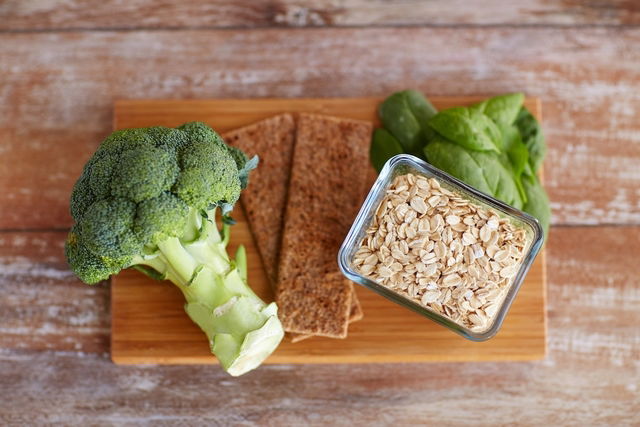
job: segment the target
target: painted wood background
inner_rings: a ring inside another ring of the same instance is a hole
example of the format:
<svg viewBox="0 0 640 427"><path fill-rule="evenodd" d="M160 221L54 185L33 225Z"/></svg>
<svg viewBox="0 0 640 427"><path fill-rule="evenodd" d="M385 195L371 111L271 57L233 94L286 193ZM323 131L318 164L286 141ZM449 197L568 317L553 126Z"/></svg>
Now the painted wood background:
<svg viewBox="0 0 640 427"><path fill-rule="evenodd" d="M640 136L640 3L632 0L598 1L554 0L465 2L344 0L340 1L242 1L6 0L0 2L0 425L68 424L356 425L360 424L519 425L638 425L640 421ZM70 219L67 210L69 191L86 159L111 128L112 100L120 98L170 98L380 96L404 87L416 87L431 95L478 95L520 90L544 100L544 128L551 143L545 170L554 213L549 247L549 355L543 362L503 363L268 366L234 380L214 366L119 367L109 362L109 285L84 286L68 271L61 252Z"/></svg>

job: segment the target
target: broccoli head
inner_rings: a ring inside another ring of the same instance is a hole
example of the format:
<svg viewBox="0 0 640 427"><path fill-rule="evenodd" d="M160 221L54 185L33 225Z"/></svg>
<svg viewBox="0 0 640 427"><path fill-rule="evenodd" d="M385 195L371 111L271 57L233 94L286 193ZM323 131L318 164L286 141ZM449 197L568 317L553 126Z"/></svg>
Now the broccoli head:
<svg viewBox="0 0 640 427"><path fill-rule="evenodd" d="M87 255L87 264L92 266L97 258L110 265L126 266L138 255L143 254L145 246L156 245L162 237L179 236L183 233L189 209L204 210L221 205L232 205L238 200L241 190L241 176L231 150L214 130L201 122L186 123L177 129L162 127L141 128L116 131L106 138L86 165L72 192L71 199L71 213L78 226L74 228L74 238L83 248L82 252L76 251L70 260L72 269L79 271L85 267L81 253ZM100 274L80 276L85 278L91 277L90 284L108 278L113 269L106 269Z"/></svg>
<svg viewBox="0 0 640 427"><path fill-rule="evenodd" d="M248 172L257 166L257 157L250 159L240 150L227 146L215 131L203 123L193 122L176 128L156 127L116 131L106 138L85 166L72 191L70 202L71 215L76 222L69 233L65 246L65 255L72 269L82 281L92 284L103 280L125 268L133 267L155 279L169 279L182 291L186 299L185 312L206 334L212 350L229 374L239 375L258 366L278 345L284 334L275 303L264 304L247 285L246 254L241 246L234 262L226 252L231 220L225 217L223 233L215 225L216 208L226 214L238 200L241 192L248 185Z"/></svg>

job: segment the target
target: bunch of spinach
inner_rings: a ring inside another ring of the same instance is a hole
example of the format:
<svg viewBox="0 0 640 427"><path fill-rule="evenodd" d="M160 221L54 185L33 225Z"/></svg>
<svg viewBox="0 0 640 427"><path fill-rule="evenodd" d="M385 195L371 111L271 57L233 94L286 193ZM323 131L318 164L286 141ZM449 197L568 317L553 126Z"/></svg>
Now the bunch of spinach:
<svg viewBox="0 0 640 427"><path fill-rule="evenodd" d="M548 197L537 176L546 152L545 140L538 122L523 105L524 97L520 92L493 97L472 106L451 108L438 112L421 93L413 90L406 90L393 94L383 101L378 111L383 127L373 133L370 155L372 164L379 172L387 160L397 154L406 153L415 155L481 191L524 211L537 218L547 235L551 215Z"/></svg>

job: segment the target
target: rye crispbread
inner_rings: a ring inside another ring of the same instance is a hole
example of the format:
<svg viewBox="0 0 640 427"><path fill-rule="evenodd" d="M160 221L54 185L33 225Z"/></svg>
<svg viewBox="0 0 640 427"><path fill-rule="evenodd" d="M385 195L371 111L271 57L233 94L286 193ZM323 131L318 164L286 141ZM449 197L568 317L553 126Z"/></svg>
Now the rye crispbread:
<svg viewBox="0 0 640 427"><path fill-rule="evenodd" d="M292 114L282 114L226 133L222 135L225 142L242 150L250 157L259 154L259 166L251 172L248 187L243 190L241 200L257 247L273 289L277 279L277 270L290 172L295 139L296 123Z"/></svg>
<svg viewBox="0 0 640 427"><path fill-rule="evenodd" d="M336 261L336 255L362 200L367 180L367 171L362 165L368 165L368 149L372 127L368 122L301 113L298 119L296 146L294 152L278 274L276 297L285 331L339 338L346 338L353 291L351 283L340 274Z"/></svg>
<svg viewBox="0 0 640 427"><path fill-rule="evenodd" d="M257 153L260 157L260 166L251 173L251 185L243 191L242 203L248 218L256 244L269 279L274 289L277 278L278 257L279 253L286 199L288 188L291 160L295 140L296 120L291 114L281 114L235 130L230 131L222 135L224 140L231 145L238 147L251 157ZM354 290L352 294L349 323L363 319L363 311ZM293 342L298 342L313 336L306 334L290 334Z"/></svg>
<svg viewBox="0 0 640 427"><path fill-rule="evenodd" d="M349 319L349 324L360 320L364 317L364 313L361 305L352 284L352 290L351 305ZM296 343L312 337L315 335L309 334L305 334L289 333L290 338L292 343Z"/></svg>

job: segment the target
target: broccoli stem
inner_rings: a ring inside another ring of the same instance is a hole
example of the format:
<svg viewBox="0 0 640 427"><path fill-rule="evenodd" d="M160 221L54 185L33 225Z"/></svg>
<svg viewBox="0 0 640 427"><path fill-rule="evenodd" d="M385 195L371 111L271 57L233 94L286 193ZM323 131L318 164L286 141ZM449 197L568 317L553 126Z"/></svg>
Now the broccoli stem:
<svg viewBox="0 0 640 427"><path fill-rule="evenodd" d="M246 278L246 253L243 247L238 248L235 262L230 259L226 251L229 233L228 225L222 235L213 221L215 210L198 217L191 215L186 228L186 238L170 237L159 242L157 251L153 255L135 260L136 264L154 269L164 278L174 283L182 292L186 298L185 310L190 317L207 335L211 350L218 358L226 371L233 375L240 375L258 366L278 345L284 334L281 324L277 317L277 306L273 303L266 305L248 286Z"/></svg>
<svg viewBox="0 0 640 427"><path fill-rule="evenodd" d="M178 237L170 237L158 243L158 247L159 251L163 256L167 263L170 269L167 272L169 278L169 271L175 276L177 286L187 286L193 277L195 271L198 267L198 263L186 250ZM173 277L169 280L173 281Z"/></svg>

